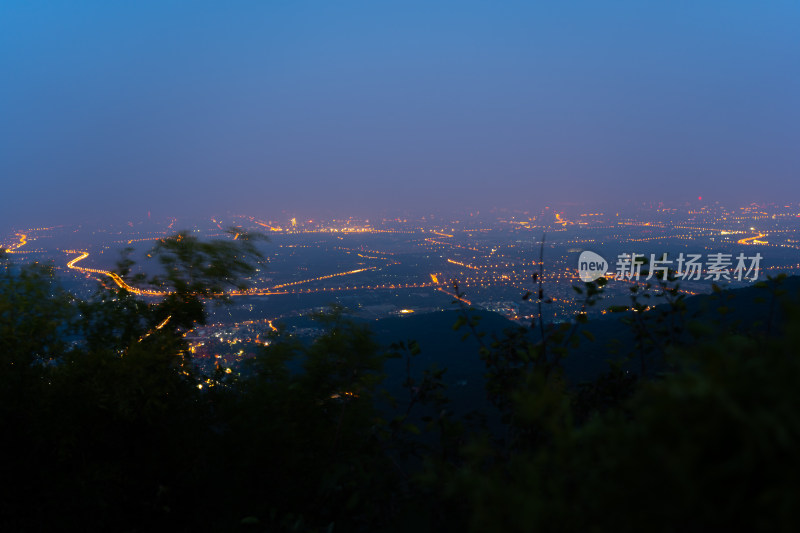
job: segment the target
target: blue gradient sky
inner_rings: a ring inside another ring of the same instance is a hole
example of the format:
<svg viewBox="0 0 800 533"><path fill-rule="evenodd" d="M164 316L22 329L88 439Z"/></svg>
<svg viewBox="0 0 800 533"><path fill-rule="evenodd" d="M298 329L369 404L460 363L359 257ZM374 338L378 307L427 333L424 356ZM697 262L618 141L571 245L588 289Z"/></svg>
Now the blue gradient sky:
<svg viewBox="0 0 800 533"><path fill-rule="evenodd" d="M3 226L106 217L246 211L265 216L284 210L310 216L318 212L368 214L387 208L433 210L443 207L534 207L544 203L643 200L679 201L697 197L728 202L800 200L800 2L684 1L443 2L321 1L132 2L3 0L0 4L0 159Z"/></svg>

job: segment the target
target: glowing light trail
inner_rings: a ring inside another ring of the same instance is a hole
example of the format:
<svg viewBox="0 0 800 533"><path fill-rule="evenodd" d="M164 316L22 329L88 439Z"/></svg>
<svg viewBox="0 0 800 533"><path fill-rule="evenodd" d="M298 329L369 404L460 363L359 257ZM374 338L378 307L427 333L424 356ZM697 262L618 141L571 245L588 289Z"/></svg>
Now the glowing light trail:
<svg viewBox="0 0 800 533"><path fill-rule="evenodd" d="M766 237L766 234L760 233L758 235L746 238L741 239L737 241L737 244L743 245L754 244L767 244L766 241L759 241L758 239L763 238L761 237ZM747 241L753 241L752 242Z"/></svg>
<svg viewBox="0 0 800 533"><path fill-rule="evenodd" d="M134 294L150 296L165 296L169 294L168 292L136 288L129 285L116 273L109 271L76 266L77 263L85 259L89 256L89 252L74 252L82 254L67 263L67 267L84 273L91 273L103 275L110 277L117 286Z"/></svg>
<svg viewBox="0 0 800 533"><path fill-rule="evenodd" d="M18 249L27 244L27 235L23 233L17 233L18 239L19 237L19 242L16 243L5 249L5 253L15 253Z"/></svg>

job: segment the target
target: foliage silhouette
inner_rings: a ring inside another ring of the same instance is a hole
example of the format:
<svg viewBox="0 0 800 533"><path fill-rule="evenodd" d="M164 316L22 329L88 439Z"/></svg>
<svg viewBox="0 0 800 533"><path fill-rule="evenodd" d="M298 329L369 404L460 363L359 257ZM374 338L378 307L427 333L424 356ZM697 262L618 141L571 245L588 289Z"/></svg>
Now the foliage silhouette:
<svg viewBox="0 0 800 533"><path fill-rule="evenodd" d="M55 531L76 523L85 531L566 531L715 530L740 526L753 530L791 530L798 522L800 418L799 297L783 277L771 278L760 288L770 309L759 328L749 330L733 318L738 304L734 292L716 291L710 311L692 311L669 275L632 293L631 304L610 317L625 317L636 341L625 359L588 383L570 383L563 364L581 341L601 351L587 326L589 309L599 303L605 279L575 287L583 300L572 322L545 325L542 312L531 326L488 337L454 285L462 316L454 326L479 340L479 356L485 365L486 395L501 416L496 424L455 414L449 402L445 368L418 369L419 343L401 340L385 349L365 325L352 321L340 307L318 316L326 331L312 343L298 341L281 328L241 372L202 375L192 366L183 333L206 320L206 304L226 300L226 288L243 289L262 256L250 236L204 244L185 232L160 242L152 252L164 270L148 280L132 273L135 265L124 255L118 273L131 283L161 287L168 295L156 301L108 286L84 302L60 289L48 265L16 266L3 259L0 286L0 410L6 452L0 460L0 528L5 531ZM403 359L403 395L387 399L382 387L387 358ZM536 275L539 305L547 305L542 270Z"/></svg>

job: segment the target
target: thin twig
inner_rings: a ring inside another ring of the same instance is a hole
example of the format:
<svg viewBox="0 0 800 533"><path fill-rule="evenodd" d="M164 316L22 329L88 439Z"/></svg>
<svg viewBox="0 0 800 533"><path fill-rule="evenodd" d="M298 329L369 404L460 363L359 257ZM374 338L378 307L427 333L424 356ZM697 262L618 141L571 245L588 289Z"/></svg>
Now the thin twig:
<svg viewBox="0 0 800 533"><path fill-rule="evenodd" d="M544 267L543 256L546 233L543 233L540 245L539 263L538 288L538 317L542 347L542 357L545 364L547 363L546 340L545 335L543 315L542 305L543 295L543 269Z"/></svg>

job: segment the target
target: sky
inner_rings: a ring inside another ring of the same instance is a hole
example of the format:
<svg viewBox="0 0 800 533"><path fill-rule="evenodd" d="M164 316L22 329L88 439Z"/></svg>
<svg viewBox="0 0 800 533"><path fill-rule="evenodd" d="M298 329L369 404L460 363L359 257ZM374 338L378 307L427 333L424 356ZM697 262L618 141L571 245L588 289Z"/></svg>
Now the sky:
<svg viewBox="0 0 800 533"><path fill-rule="evenodd" d="M468 1L171 1L137 2L2 0L0 10L0 228L111 218L245 213L276 219L288 212L308 216L502 208L524 209L559 203L683 202L695 198L732 203L800 200L800 1Z"/></svg>

